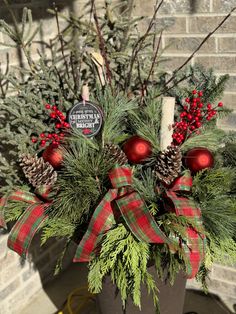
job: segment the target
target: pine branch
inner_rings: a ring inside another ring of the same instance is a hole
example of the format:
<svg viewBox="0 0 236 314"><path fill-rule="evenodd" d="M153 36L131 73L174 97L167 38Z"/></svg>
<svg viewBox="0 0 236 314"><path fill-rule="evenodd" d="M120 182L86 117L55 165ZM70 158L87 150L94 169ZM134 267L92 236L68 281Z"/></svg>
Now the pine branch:
<svg viewBox="0 0 236 314"><path fill-rule="evenodd" d="M159 151L158 133L159 133L161 113L161 102L153 98L153 94L156 92L154 88L145 98L145 107L144 105L140 111L136 110L130 111L129 118L129 123L131 127L133 134L137 134L146 139L152 144L154 153ZM149 128L146 128L148 124Z"/></svg>
<svg viewBox="0 0 236 314"><path fill-rule="evenodd" d="M130 100L124 95L118 92L114 96L109 89L105 88L104 92L100 91L97 91L96 96L96 100L102 105L102 109L104 113L104 118L102 134L102 147L108 143L113 143L118 138L123 137L127 129L127 124L126 122L129 112L137 108L137 105L134 100Z"/></svg>
<svg viewBox="0 0 236 314"><path fill-rule="evenodd" d="M192 148L201 146L202 147L206 147L211 150L216 152L219 148L220 143L222 140L224 136L224 131L220 130L221 129L216 130L216 129L211 130L205 129L207 130L202 129L202 134L196 134L191 137L190 137L180 146L181 152L185 152Z"/></svg>
<svg viewBox="0 0 236 314"><path fill-rule="evenodd" d="M9 11L13 21L13 25L14 29L11 28L7 23L0 19L0 23L3 28L1 31L5 33L7 35L15 42L16 46L20 48L23 52L25 56L29 66L32 72L36 71L35 70L35 66L36 66L31 57L29 49L31 43L34 38L38 32L39 31L39 27L38 27L32 31L32 17L31 12L30 10L25 8L23 11L22 24L22 29L21 31L19 27L14 13L8 2L8 0L4 0L4 2L8 10ZM25 25L27 21L29 23L27 36L25 36Z"/></svg>

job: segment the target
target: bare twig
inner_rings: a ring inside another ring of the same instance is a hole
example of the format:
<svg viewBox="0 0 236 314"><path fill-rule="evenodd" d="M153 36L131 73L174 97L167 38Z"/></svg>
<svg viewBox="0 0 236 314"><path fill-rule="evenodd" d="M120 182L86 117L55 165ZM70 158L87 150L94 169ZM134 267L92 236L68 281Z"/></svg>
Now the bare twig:
<svg viewBox="0 0 236 314"><path fill-rule="evenodd" d="M76 78L79 80L74 84L77 86L77 91L79 91L81 83L81 73L83 62L83 58L86 52L86 43L89 36L90 36L92 23L93 9L94 0L91 1L91 6L90 10L89 17L88 31L86 37L84 41L84 43L81 49L80 56L78 59L76 55L77 65L75 70L76 74Z"/></svg>
<svg viewBox="0 0 236 314"><path fill-rule="evenodd" d="M65 54L64 47L63 37L61 32L60 29L58 14L58 10L54 1L53 6L55 13L57 27L59 42L60 40L61 50L62 54L66 69L66 72L69 80L70 77L69 70Z"/></svg>
<svg viewBox="0 0 236 314"><path fill-rule="evenodd" d="M152 99L154 99L164 94L169 91L173 88L177 86L177 85L183 81L184 81L191 77L191 74L187 75L189 76L185 76L180 79L174 83L174 84L167 88L159 94L153 97Z"/></svg>
<svg viewBox="0 0 236 314"><path fill-rule="evenodd" d="M126 91L130 84L133 68L137 55L142 48L143 44L145 40L149 34L154 24L156 17L156 16L164 1L165 0L161 0L161 2L157 6L158 0L156 3L156 7L154 11L154 13L144 34L138 39L134 46L133 51L131 56L131 60L128 74L126 79L125 86Z"/></svg>
<svg viewBox="0 0 236 314"><path fill-rule="evenodd" d="M75 58L73 54L71 52L70 57L70 62L72 73L73 78L74 82L74 92L76 95L79 89L79 83L78 72L76 70L77 62L75 65Z"/></svg>
<svg viewBox="0 0 236 314"><path fill-rule="evenodd" d="M145 94L145 85L143 81L142 80L140 67L140 63L138 59L137 61L138 71L138 76L140 83L141 88L140 92L141 98L141 103L142 105L143 101Z"/></svg>
<svg viewBox="0 0 236 314"><path fill-rule="evenodd" d="M160 48L161 38L162 40L162 35L163 31L161 31L158 41L157 45L153 58L150 70L148 76L146 80L146 85L150 79L151 75L153 74L154 68L156 62L157 56Z"/></svg>
<svg viewBox="0 0 236 314"><path fill-rule="evenodd" d="M102 34L101 29L99 25L98 17L96 12L96 8L94 2L93 3L93 15L97 31L99 42L99 47L100 51L105 63L106 72L106 76L108 80L111 89L112 91L112 76L109 64L108 58L107 58L105 42Z"/></svg>
<svg viewBox="0 0 236 314"><path fill-rule="evenodd" d="M231 15L236 9L236 7L234 7L224 19L216 26L214 30L209 33L203 40L191 55L187 58L185 62L175 70L173 76L166 82L164 87L165 87L171 82L172 82L178 72L191 60L200 49L207 40L222 26Z"/></svg>

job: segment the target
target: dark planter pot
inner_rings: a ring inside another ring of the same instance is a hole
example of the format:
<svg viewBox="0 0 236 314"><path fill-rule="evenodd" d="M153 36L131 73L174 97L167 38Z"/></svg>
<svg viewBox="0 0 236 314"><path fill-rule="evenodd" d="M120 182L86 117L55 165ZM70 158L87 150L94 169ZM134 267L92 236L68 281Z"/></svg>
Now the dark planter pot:
<svg viewBox="0 0 236 314"><path fill-rule="evenodd" d="M98 305L100 309L100 314L138 314L142 313L147 314L155 314L156 312L153 303L152 296L147 294L148 293L145 287L142 288L142 296L141 303L142 307L141 311L137 307L132 304L132 299L128 300L125 313L122 308L122 304L119 292L117 295L117 290L108 277L104 282L103 288L102 292L98 296ZM183 309L185 294L186 277L180 272L177 277L173 286L171 286L169 282L163 282L157 278L154 266L149 268L149 272L155 277L158 289L159 289L160 313L163 314L183 314Z"/></svg>

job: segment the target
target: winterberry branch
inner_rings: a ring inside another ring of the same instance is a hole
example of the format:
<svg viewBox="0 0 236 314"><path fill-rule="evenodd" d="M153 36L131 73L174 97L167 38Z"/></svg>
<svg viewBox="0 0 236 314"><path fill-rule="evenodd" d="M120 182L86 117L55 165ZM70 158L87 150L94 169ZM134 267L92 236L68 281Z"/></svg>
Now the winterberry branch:
<svg viewBox="0 0 236 314"><path fill-rule="evenodd" d="M201 128L203 123L211 120L217 113L216 107L222 107L223 103L221 102L216 106L212 108L212 105L209 103L205 106L202 101L203 91L192 90L193 97L185 99L185 104L186 105L182 106L183 110L179 116L181 121L173 123L174 132L172 136L173 138L173 143L179 145L184 143L195 131L195 133L199 132L199 128Z"/></svg>

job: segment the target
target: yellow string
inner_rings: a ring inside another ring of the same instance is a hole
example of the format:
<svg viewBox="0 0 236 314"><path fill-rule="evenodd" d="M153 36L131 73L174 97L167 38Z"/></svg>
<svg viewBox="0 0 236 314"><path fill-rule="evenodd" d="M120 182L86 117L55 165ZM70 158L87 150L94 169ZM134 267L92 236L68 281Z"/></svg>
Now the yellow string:
<svg viewBox="0 0 236 314"><path fill-rule="evenodd" d="M80 287L82 288L77 288L72 291L69 295L67 299L66 305L63 310L59 311L58 314L62 314L66 313L73 314L82 314L82 310L92 301L94 302L95 300L95 296L88 292L88 288L86 287ZM72 306L73 302L73 298L77 296L80 297L80 301L77 307L73 310Z"/></svg>

